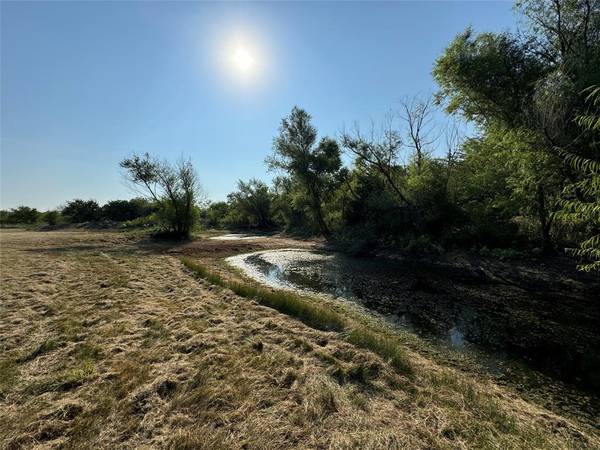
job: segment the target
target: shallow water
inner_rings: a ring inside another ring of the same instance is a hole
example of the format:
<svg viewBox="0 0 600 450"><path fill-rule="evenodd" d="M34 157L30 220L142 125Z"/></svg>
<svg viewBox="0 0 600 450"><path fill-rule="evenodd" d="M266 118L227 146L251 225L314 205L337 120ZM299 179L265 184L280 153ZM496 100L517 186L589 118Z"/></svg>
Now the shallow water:
<svg viewBox="0 0 600 450"><path fill-rule="evenodd" d="M338 298L355 302L381 313L387 314L391 313L389 293L364 292L363 281L368 278L371 283L385 283L388 289L394 285L395 265L385 266L379 260L353 258L335 254L328 254L299 249L285 249L264 251L231 257L226 260L231 264L241 269L250 277L273 288L293 290L303 294L325 294ZM462 348L469 344L462 331L468 322L464 316L469 315L469 310L455 322L450 323L446 330L440 330L436 333L429 327L424 327L423 318L416 317L411 312L396 310L395 317L389 315L388 319L399 325L425 335L434 336L453 347ZM379 300L373 303L373 296L379 295Z"/></svg>
<svg viewBox="0 0 600 450"><path fill-rule="evenodd" d="M263 236L255 235L251 235L236 233L232 233L234 234L228 234L210 237L209 239L214 240L241 240L258 239L262 239L265 237Z"/></svg>
<svg viewBox="0 0 600 450"><path fill-rule="evenodd" d="M598 407L599 358L595 327L585 328L585 320L577 318L577 298L568 299L564 292L532 292L509 283L492 282L480 274L461 267L446 267L369 258L354 258L338 254L329 254L297 249L263 251L227 258L230 264L241 269L251 278L277 289L289 289L305 294L323 294L354 303L385 317L396 325L414 332L435 345L455 350L474 358L487 369L503 378L510 377L535 385L546 385L547 381L535 379L535 374L563 382L586 393L586 405L569 405L570 400L564 402L573 409L588 408L595 415ZM588 404L587 394L591 392L593 405ZM568 311L572 302L574 311Z"/></svg>

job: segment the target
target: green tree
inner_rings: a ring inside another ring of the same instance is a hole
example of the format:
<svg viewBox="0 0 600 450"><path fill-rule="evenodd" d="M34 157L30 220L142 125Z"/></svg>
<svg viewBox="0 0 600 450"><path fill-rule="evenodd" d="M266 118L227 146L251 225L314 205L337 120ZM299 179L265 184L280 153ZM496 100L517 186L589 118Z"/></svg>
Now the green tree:
<svg viewBox="0 0 600 450"><path fill-rule="evenodd" d="M526 213L536 218L541 242L545 249L550 249L553 224L552 214L564 185L575 182L579 176L557 151L575 144L586 153L592 150L589 136L582 136L574 123L575 114L585 105L581 89L600 77L600 3L596 1L576 0L527 0L516 3L523 15L527 32L525 40L509 33L486 33L476 34L469 28L455 39L436 62L434 75L440 86L439 101L445 101L448 113L459 113L478 124L485 144L496 150L496 157L503 158L511 168L510 186L513 196L520 199L522 205L533 204L532 208L520 207L518 213Z"/></svg>
<svg viewBox="0 0 600 450"><path fill-rule="evenodd" d="M61 212L64 217L66 217L69 222L74 223L79 223L93 221L100 219L101 215L101 208L95 200L88 200L76 199L71 201L70 201L63 207Z"/></svg>
<svg viewBox="0 0 600 450"><path fill-rule="evenodd" d="M247 182L238 181L238 190L229 194L228 197L230 211L236 214L236 221L238 221L238 225L254 226L260 228L270 228L273 224L273 220L271 214L273 196L268 187L265 183L256 179L252 179Z"/></svg>
<svg viewBox="0 0 600 450"><path fill-rule="evenodd" d="M520 126L526 121L526 112L523 108L533 103L536 82L550 70L532 53L530 44L521 42L518 38L506 33L499 34L489 33L477 34L469 28L456 37L435 62L433 74L439 86L438 100L446 102L446 111L450 113L460 112L464 117L483 126L498 122L507 127Z"/></svg>
<svg viewBox="0 0 600 450"><path fill-rule="evenodd" d="M41 220L45 222L49 225L56 225L61 219L61 215L59 211L55 210L49 210L43 213L42 212L42 216Z"/></svg>
<svg viewBox="0 0 600 450"><path fill-rule="evenodd" d="M316 221L315 221L310 199L306 191L298 182L287 176L279 176L274 179L272 188L274 196L272 203L273 219L276 224L287 231L292 233L308 235L317 234L321 232Z"/></svg>
<svg viewBox="0 0 600 450"><path fill-rule="evenodd" d="M582 271L600 271L600 158L596 159L586 158L570 152L563 152L566 162L581 175L580 180L566 187L563 192L563 197L560 203L562 209L557 213L557 217L564 222L572 226L583 226L585 234L577 249L569 248L568 252L586 261L579 266ZM592 110L585 114L580 115L577 120L578 125L590 134L596 143L600 146L600 87L589 90L588 100L591 104Z"/></svg>
<svg viewBox="0 0 600 450"><path fill-rule="evenodd" d="M154 206L148 200L141 198L136 198L129 200L115 200L107 202L102 208L102 217L106 219L121 222L135 219L141 217L145 217L153 212Z"/></svg>
<svg viewBox="0 0 600 450"><path fill-rule="evenodd" d="M305 193L309 201L311 210L318 225L320 232L325 236L329 236L331 232L323 211L324 205L333 193L336 186L337 175L341 167L340 149L336 141L328 137L322 138L317 144L317 130L311 123L311 116L305 111L295 106L289 115L282 120L278 136L274 139L273 154L267 161L269 168L283 170Z"/></svg>
<svg viewBox="0 0 600 450"><path fill-rule="evenodd" d="M20 206L14 209L13 207L10 211L2 210L2 223L11 224L31 224L36 222L40 217L40 212L35 208L24 206Z"/></svg>
<svg viewBox="0 0 600 450"><path fill-rule="evenodd" d="M166 231L179 236L188 237L198 220L197 202L200 194L200 187L197 175L191 161L181 161L175 164L153 158L147 153L142 156L134 155L121 161L120 165L125 171L125 176L133 185L142 189L150 199L156 202L158 206L157 215Z"/></svg>
<svg viewBox="0 0 600 450"><path fill-rule="evenodd" d="M225 226L225 219L229 211L229 203L222 201L220 202L211 202L202 210L201 214L204 226L208 228L220 228Z"/></svg>

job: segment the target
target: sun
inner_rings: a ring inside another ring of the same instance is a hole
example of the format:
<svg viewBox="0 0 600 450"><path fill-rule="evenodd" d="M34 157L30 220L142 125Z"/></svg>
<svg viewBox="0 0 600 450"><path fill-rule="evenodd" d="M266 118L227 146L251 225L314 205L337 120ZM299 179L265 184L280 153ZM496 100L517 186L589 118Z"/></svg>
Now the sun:
<svg viewBox="0 0 600 450"><path fill-rule="evenodd" d="M255 64L255 60L252 54L244 47L239 46L234 49L232 56L232 62L235 69L239 72L243 74L247 74L253 71Z"/></svg>

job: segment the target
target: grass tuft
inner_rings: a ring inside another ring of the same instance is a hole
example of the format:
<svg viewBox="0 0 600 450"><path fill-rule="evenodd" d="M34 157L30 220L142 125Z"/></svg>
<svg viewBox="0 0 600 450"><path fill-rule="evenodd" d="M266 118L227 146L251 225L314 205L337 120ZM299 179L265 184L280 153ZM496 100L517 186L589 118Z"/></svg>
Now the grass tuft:
<svg viewBox="0 0 600 450"><path fill-rule="evenodd" d="M62 391L65 392L79 387L93 375L95 371L95 367L91 361L84 361L83 363L76 367L64 371L53 377L47 378L29 385L25 389L25 393L31 395L39 395L48 392Z"/></svg>
<svg viewBox="0 0 600 450"><path fill-rule="evenodd" d="M392 366L399 372L407 375L413 372L411 364L407 355L398 339L368 328L367 326L361 325L350 330L346 338L347 341L358 347L370 350L387 359Z"/></svg>

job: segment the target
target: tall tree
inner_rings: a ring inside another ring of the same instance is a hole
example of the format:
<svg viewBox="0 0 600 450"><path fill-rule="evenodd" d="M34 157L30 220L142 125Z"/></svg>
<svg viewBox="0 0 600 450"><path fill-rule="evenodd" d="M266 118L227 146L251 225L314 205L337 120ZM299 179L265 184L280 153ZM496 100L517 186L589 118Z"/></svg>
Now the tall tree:
<svg viewBox="0 0 600 450"><path fill-rule="evenodd" d="M308 197L313 214L321 233L326 237L330 235L331 231L325 216L323 206L334 189L338 173L341 167L340 149L336 141L328 137L322 138L317 144L317 130L311 123L311 116L303 109L294 107L289 115L282 120L278 136L274 139L272 156L267 159L267 164L271 170L282 170L295 182L302 188Z"/></svg>
<svg viewBox="0 0 600 450"><path fill-rule="evenodd" d="M189 236L196 221L196 205L200 191L199 180L191 161L181 161L175 164L171 164L165 161L160 161L147 153L142 156L134 155L121 161L120 165L125 171L126 178L134 185L142 189L149 198L157 202L161 207L160 212L169 231L179 236Z"/></svg>
<svg viewBox="0 0 600 450"><path fill-rule="evenodd" d="M547 249L551 248L552 208L557 205L561 190L566 183L575 182L578 176L557 149L575 149L589 155L592 142L575 127L574 119L585 103L581 90L600 77L600 3L595 0L525 0L517 3L517 7L523 14L526 32L524 38L507 33L498 34L486 33L476 34L470 29L459 35L436 62L434 75L440 86L439 99L445 101L448 113L458 112L479 125L486 142L498 151L498 157L508 158L507 163L516 169L520 183L513 184L516 193L529 191L535 206L529 210L537 217L542 244ZM506 152L506 145L512 146L513 151ZM519 141L515 137L526 137Z"/></svg>

